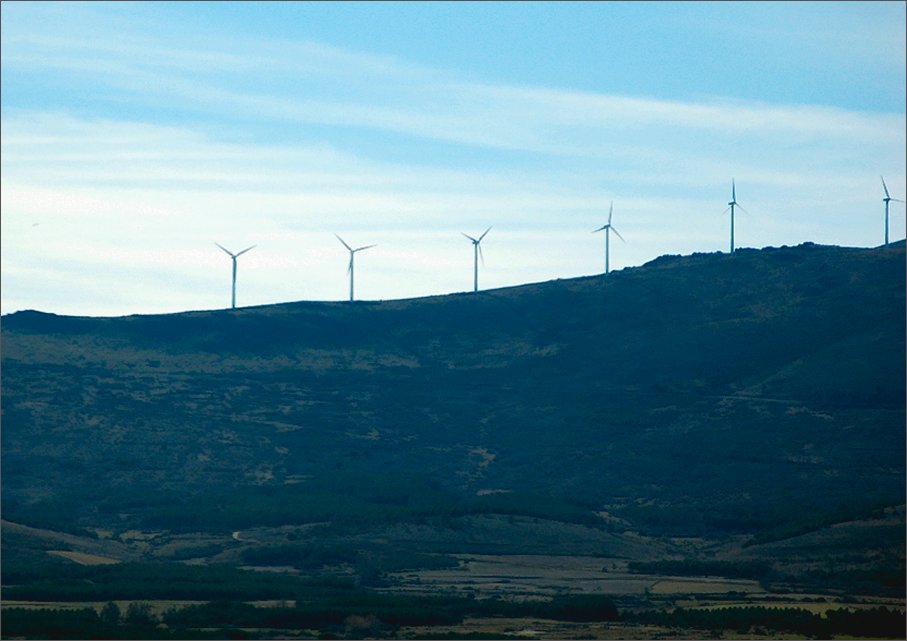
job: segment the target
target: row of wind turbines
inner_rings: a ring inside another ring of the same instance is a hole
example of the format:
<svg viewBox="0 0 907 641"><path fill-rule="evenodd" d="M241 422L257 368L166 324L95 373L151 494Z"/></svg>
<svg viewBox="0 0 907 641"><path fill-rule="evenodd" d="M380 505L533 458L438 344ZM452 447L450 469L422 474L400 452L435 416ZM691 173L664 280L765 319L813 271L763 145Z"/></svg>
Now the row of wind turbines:
<svg viewBox="0 0 907 641"><path fill-rule="evenodd" d="M627 242L612 224L613 212L613 200L609 206L608 222L591 233L604 232L605 242L605 274L610 274L610 232L614 232L622 241ZM349 252L349 259L348 272L350 281L349 286L349 301L354 302L354 259L357 252L363 251L378 246L374 244L353 248L336 233L337 238ZM478 291L478 271L480 258L484 266L484 258L481 248L481 242L493 227L489 226L477 239L464 233L461 234L472 242L474 250L474 293ZM734 234L735 216L735 209L739 209L745 213L749 213L736 201L736 190L735 179L732 178L732 197L723 213L730 213L730 253L735 253L735 238ZM232 275L231 308L236 308L236 292L237 258L257 246L250 246L236 253L232 252L215 241L215 245L231 257L232 261ZM891 197L884 177L880 176L885 194L883 201L885 208L885 223L884 244L887 248L889 242L889 217L890 201L904 203L904 200Z"/></svg>

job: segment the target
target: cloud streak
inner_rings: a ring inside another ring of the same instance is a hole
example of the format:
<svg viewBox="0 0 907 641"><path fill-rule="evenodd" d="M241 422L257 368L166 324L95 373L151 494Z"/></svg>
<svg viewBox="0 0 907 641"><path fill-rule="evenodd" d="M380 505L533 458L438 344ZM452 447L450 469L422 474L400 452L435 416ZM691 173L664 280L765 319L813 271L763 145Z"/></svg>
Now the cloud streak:
<svg viewBox="0 0 907 641"><path fill-rule="evenodd" d="M445 73L408 64L391 57L347 52L318 43L245 43L240 53L207 49L172 48L129 41L84 43L73 39L37 40L21 38L8 44L8 64L23 69L52 69L80 73L89 82L111 83L139 100L179 105L188 111L200 109L230 119L250 117L290 122L373 128L436 140L488 147L548 153L595 154L592 143L614 130L680 130L774 141L783 139L803 144L821 138L851 143L884 139L903 129L901 114L871 114L820 106L756 104L724 99L697 102L654 99L542 88L465 82Z"/></svg>

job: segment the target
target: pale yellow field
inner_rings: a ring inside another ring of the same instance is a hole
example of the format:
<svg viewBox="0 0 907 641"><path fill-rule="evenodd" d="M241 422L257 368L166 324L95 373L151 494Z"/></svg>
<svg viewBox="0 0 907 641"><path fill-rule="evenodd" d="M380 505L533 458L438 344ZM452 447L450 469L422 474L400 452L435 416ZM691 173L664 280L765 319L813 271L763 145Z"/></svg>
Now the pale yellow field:
<svg viewBox="0 0 907 641"><path fill-rule="evenodd" d="M689 578L677 577L672 577L665 580L659 580L652 585L651 592L655 594L715 594L733 592L739 592L751 594L766 592L758 582L750 580L740 580L717 578L713 580L708 578L700 577Z"/></svg>
<svg viewBox="0 0 907 641"><path fill-rule="evenodd" d="M635 574L628 571L625 561L606 557L571 557L516 555L510 556L476 555L457 555L461 563L457 569L399 573L396 578L400 581L392 590L414 593L429 593L440 590L471 592L484 596L507 594L528 597L547 597L564 592L621 595L642 595L648 593L661 595L688 594L706 595L736 592L757 595L765 592L757 581L706 577L671 577Z"/></svg>
<svg viewBox="0 0 907 641"><path fill-rule="evenodd" d="M447 570L429 570L396 574L399 582L392 591L416 593L435 593L439 590L471 592L484 596L507 594L528 597L546 597L565 592L585 592L607 594L642 594L655 582L654 578L629 574L623 561L606 557L510 555L503 556L487 555L455 555L462 561L459 568ZM603 567L615 568L606 572Z"/></svg>
<svg viewBox="0 0 907 641"><path fill-rule="evenodd" d="M443 634L447 633L460 634L510 635L530 639L594 639L598 640L619 639L633 640L638 639L672 638L672 631L666 628L643 625L629 625L618 623L573 623L531 618L468 618L456 626L416 627L405 627L400 630L400 637L421 638L430 634Z"/></svg>
<svg viewBox="0 0 907 641"><path fill-rule="evenodd" d="M48 554L65 558L81 565L106 565L119 563L120 561L116 559L99 555L73 551L53 550L49 550Z"/></svg>

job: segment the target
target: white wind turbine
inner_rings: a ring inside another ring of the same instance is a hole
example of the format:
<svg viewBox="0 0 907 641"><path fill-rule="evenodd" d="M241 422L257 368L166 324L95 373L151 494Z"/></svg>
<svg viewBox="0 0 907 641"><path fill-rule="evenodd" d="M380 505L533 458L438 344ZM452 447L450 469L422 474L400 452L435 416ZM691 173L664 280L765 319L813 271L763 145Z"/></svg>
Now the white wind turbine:
<svg viewBox="0 0 907 641"><path fill-rule="evenodd" d="M600 231L604 231L606 240L605 245L605 274L609 274L609 250L610 240L609 235L612 230L624 243L625 241L616 228L613 227L611 223L613 214L613 202L612 200L609 210L609 215L607 224L593 231L592 233L596 233Z"/></svg>
<svg viewBox="0 0 907 641"><path fill-rule="evenodd" d="M884 243L887 248L889 242L889 203L893 201L902 203L906 201L890 197L888 189L883 177L880 176L885 194L883 201L885 205L885 230Z"/></svg>
<svg viewBox="0 0 907 641"><path fill-rule="evenodd" d="M350 253L350 260L348 268L348 272L350 276L350 301L353 302L354 298L354 257L356 252L368 249L377 246L375 245L370 245L361 247L354 249L349 246L340 236L335 233L335 235L342 244L347 248Z"/></svg>
<svg viewBox="0 0 907 641"><path fill-rule="evenodd" d="M231 308L236 308L236 286L237 264L237 259L239 256L255 247L257 245L253 245L235 254L231 252L219 244L215 242L216 245L230 256L232 260L232 287Z"/></svg>
<svg viewBox="0 0 907 641"><path fill-rule="evenodd" d="M735 213L735 207L746 213L748 213L740 204L736 202L735 183L734 179L732 177L732 200L728 203L729 207L722 213L726 213L730 209L730 253L734 253L735 251L734 229Z"/></svg>
<svg viewBox="0 0 907 641"><path fill-rule="evenodd" d="M483 265L484 267L484 258L481 249L480 244L482 240L492 227L491 226L477 239L461 232L463 236L469 239L473 243L474 249L474 293L478 292L478 265L479 257L481 256Z"/></svg>

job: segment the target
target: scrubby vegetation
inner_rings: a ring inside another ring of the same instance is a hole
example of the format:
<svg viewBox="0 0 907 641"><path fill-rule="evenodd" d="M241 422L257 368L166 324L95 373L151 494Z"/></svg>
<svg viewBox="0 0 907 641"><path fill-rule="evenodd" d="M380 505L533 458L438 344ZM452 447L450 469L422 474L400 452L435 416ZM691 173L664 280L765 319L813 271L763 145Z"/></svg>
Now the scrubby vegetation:
<svg viewBox="0 0 907 641"><path fill-rule="evenodd" d="M469 612L581 621L615 612L579 598L527 601L454 598L446 605L378 592L419 587L420 573L456 571L460 554L602 556L636 581L642 575L715 576L776 592L798 590L889 599L904 597L905 395L905 252L903 243L881 251L809 246L661 259L602 278L580 278L461 296L362 304L299 303L239 310L101 319L74 319L27 311L2 318L2 501L4 521L32 527L3 532L2 598L59 602L182 599L219 603L169 614L173 626L180 616L207 616L233 627L244 616L331 617L329 635L388 634L407 608L436 608L453 621ZM256 599L301 599L299 607L277 613L235 604ZM330 609L337 591L363 605L343 613ZM111 626L112 610L98 620L73 613L87 626ZM117 565L80 566L63 557L76 555ZM147 626L136 610L128 626Z"/></svg>
<svg viewBox="0 0 907 641"><path fill-rule="evenodd" d="M3 586L2 597L4 601L69 601L73 602L119 600L167 599L184 600L247 600L292 599L312 593L348 588L353 584L350 579L327 577L309 578L247 571L226 565L195 566L172 563L125 563L113 565L87 566L69 564L61 575L40 578L25 585Z"/></svg>
<svg viewBox="0 0 907 641"><path fill-rule="evenodd" d="M57 639L112 639L125 640L130 639L143 640L166 639L234 639L250 638L240 630L214 629L161 628L156 620L137 621L133 620L112 621L90 608L70 610L3 608L2 638Z"/></svg>
<svg viewBox="0 0 907 641"><path fill-rule="evenodd" d="M903 612L882 607L862 610L835 609L828 611L824 617L806 610L793 608L728 607L712 609L689 609L679 608L671 612L659 611L648 611L625 616L627 620L689 630L727 630L742 635L764 635L770 633L791 633L803 635L809 638L833 638L839 636L848 636L876 638L903 638L907 629L907 621Z"/></svg>

